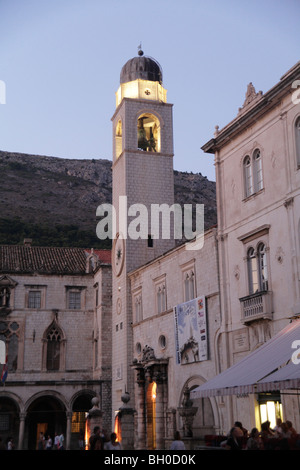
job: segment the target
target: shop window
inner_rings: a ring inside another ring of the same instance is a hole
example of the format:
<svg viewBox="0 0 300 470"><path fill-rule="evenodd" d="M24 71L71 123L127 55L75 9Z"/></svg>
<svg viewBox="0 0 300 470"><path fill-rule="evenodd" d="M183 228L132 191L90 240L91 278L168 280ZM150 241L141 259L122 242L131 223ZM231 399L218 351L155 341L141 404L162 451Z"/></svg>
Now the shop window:
<svg viewBox="0 0 300 470"><path fill-rule="evenodd" d="M261 423L265 423L266 421L270 421L270 429L274 429L277 423L278 418L282 419L282 406L279 392L271 392L269 393L265 393L259 394L258 399L260 415L260 419Z"/></svg>

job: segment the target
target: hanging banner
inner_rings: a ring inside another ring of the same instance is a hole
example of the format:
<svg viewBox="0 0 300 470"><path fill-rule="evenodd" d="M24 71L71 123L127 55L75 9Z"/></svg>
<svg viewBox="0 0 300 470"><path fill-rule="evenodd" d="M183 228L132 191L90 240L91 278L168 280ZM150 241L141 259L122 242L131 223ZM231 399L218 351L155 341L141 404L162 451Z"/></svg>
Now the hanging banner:
<svg viewBox="0 0 300 470"><path fill-rule="evenodd" d="M174 307L175 327L176 362L178 364L184 364L207 360L207 336L206 313L205 296L201 296L197 298L178 305Z"/></svg>

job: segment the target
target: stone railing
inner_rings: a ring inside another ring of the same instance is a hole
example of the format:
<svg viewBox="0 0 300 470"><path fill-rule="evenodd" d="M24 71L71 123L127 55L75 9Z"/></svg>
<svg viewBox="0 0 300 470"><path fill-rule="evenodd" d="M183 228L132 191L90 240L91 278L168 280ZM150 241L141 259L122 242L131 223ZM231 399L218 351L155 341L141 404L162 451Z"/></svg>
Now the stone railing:
<svg viewBox="0 0 300 470"><path fill-rule="evenodd" d="M257 320L264 319L272 319L272 311L273 313L272 304L272 292L268 291L263 291L239 299L241 303L241 317L243 324Z"/></svg>

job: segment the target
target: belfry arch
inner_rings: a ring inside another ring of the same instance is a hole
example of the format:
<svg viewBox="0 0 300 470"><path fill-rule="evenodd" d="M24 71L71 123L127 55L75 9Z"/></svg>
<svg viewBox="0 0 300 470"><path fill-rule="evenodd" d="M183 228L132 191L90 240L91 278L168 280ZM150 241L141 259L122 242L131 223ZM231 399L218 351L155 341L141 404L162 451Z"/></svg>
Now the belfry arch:
<svg viewBox="0 0 300 470"><path fill-rule="evenodd" d="M147 113L140 114L137 120L137 145L139 150L150 152L161 152L161 126L160 121L157 116L152 113Z"/></svg>

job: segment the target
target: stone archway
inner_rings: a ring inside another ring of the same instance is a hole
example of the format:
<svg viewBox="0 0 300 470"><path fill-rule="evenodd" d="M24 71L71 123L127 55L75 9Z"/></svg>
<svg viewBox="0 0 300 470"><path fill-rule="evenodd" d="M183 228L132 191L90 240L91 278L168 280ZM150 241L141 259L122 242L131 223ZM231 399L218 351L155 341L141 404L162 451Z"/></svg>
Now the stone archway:
<svg viewBox="0 0 300 470"><path fill-rule="evenodd" d="M12 398L6 395L0 395L0 431L2 442L6 444L8 438L12 437L16 450L18 447L19 434L20 416L20 409L18 403Z"/></svg>
<svg viewBox="0 0 300 470"><path fill-rule="evenodd" d="M216 410L210 398L199 398L195 399L191 399L193 408L194 407L198 409L193 419L192 432L193 438L200 438L207 434L213 434L218 426L218 415L216 415ZM205 382L202 378L197 376L193 376L188 379L184 385L181 392L180 397L180 406L181 408L184 397L184 391L188 388L190 392ZM180 427L182 430L183 424L181 418L180 421Z"/></svg>
<svg viewBox="0 0 300 470"><path fill-rule="evenodd" d="M88 413L92 406L92 400L95 396L94 392L87 390L77 393L73 398L71 407L72 409L72 414L70 436L70 449L79 450L80 446L79 442L83 439L85 448L87 445L87 432L86 425L87 417Z"/></svg>
<svg viewBox="0 0 300 470"><path fill-rule="evenodd" d="M25 445L27 440L27 447L29 450L33 450L37 448L37 443L40 432L50 435L54 442L55 433L66 435L66 408L63 402L58 398L50 394L45 394L37 397L30 403L27 409L26 422Z"/></svg>

